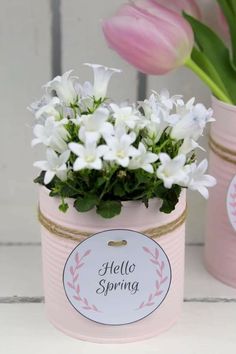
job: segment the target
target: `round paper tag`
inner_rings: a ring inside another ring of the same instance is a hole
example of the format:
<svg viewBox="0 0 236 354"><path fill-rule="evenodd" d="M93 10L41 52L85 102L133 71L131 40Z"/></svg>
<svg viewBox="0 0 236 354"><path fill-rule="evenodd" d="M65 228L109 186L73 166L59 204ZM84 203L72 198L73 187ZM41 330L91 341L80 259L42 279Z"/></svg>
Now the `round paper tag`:
<svg viewBox="0 0 236 354"><path fill-rule="evenodd" d="M236 231L236 176L234 176L234 177L232 180L228 189L227 198L227 209L228 215L230 222L232 225L234 230Z"/></svg>
<svg viewBox="0 0 236 354"><path fill-rule="evenodd" d="M140 320L149 315L159 307L164 300L169 290L171 282L171 267L168 257L158 243L144 235L134 231L122 229L115 229L101 232L92 236L79 244L72 252L69 256L65 265L63 276L63 280L66 296L73 307L82 315L91 320L102 324L113 325L119 325L131 323ZM119 245L122 240L125 245ZM110 246L110 241L113 241Z"/></svg>

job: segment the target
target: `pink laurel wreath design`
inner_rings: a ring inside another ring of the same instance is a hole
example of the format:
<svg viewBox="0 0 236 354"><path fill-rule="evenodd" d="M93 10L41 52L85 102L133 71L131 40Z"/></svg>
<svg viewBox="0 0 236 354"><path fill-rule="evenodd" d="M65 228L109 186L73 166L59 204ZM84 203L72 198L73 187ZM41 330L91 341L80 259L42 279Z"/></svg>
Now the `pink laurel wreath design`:
<svg viewBox="0 0 236 354"><path fill-rule="evenodd" d="M236 225L236 182L232 187L233 191L230 194L230 199L229 204L231 207L231 215L232 215L234 219L233 221Z"/></svg>
<svg viewBox="0 0 236 354"><path fill-rule="evenodd" d="M163 292L162 288L163 284L167 281L168 277L164 276L165 264L163 261L160 261L159 256L159 251L156 247L154 253L149 249L147 247L143 247L143 250L151 256L150 261L151 262L156 266L156 272L157 278L155 282L155 290L151 293L148 296L147 300L145 300L139 305L138 309L141 309L148 306L152 306L155 305L155 297L156 297L160 296Z"/></svg>
<svg viewBox="0 0 236 354"><path fill-rule="evenodd" d="M84 256L80 257L78 251L75 255L75 265L70 267L71 281L72 282L67 282L67 284L70 288L74 290L75 295L73 295L73 298L80 302L83 306L81 307L86 310L92 310L90 311L100 312L97 307L93 304L89 304L89 302L87 298L86 297L82 297L81 292L81 288L79 282L79 273L80 269L84 266L84 258L88 256L91 252L91 250L87 250L83 255Z"/></svg>

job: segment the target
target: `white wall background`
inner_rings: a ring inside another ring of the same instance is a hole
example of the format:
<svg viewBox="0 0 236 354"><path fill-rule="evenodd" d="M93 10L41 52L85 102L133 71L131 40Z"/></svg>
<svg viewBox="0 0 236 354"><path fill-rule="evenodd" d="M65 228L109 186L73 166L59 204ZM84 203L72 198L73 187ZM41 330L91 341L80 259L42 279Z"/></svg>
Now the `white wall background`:
<svg viewBox="0 0 236 354"><path fill-rule="evenodd" d="M123 0L101 0L97 1L87 0L1 0L0 23L0 79L1 134L0 139L1 154L0 161L0 242L39 242L39 231L36 219L37 199L37 187L31 182L36 173L32 166L33 161L39 157L39 153L36 148L33 152L30 146L32 118L30 113L25 108L41 94L40 87L50 79L52 71L61 66L63 71L73 68L83 81L92 75L88 68L82 66L83 62L99 63L123 69L123 74L114 78L110 88L111 96L115 99L136 99L138 80L136 71L118 57L115 53L108 49L102 34L100 20L113 14ZM163 87L168 88L172 94L181 93L187 98L194 96L208 106L210 102L210 93L196 77L186 69L182 69L162 77L148 77L148 90L152 89L159 90ZM187 237L187 242L203 242L204 227L205 201L195 193L190 193L189 198L189 215ZM53 51L52 40L56 40L56 46L60 37L57 27L53 26L55 19L55 8L60 5L61 19L61 59ZM212 10L213 0L201 0L205 14L214 22L214 14Z"/></svg>

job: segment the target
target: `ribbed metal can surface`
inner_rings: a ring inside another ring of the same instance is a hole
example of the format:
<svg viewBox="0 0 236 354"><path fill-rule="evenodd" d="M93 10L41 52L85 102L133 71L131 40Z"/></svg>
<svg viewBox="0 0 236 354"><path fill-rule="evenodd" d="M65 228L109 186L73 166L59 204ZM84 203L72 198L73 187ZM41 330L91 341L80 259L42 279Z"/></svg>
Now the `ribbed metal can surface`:
<svg viewBox="0 0 236 354"><path fill-rule="evenodd" d="M79 242L59 237L50 232L42 225L41 229L45 303L47 316L54 326L69 335L82 340L103 343L121 343L141 340L155 336L167 329L176 322L180 314L183 300L184 270L185 232L185 223L182 223L178 228L156 240L165 252L169 259L172 271L172 279L169 291L165 299L158 309L145 318L134 323L126 325L114 326L98 324L84 317L73 308L66 297L62 280L64 267L69 255ZM68 200L70 207L68 212L64 214L58 210L59 200L49 197L47 188L41 188L39 202L41 212L54 222L62 226L95 233L105 230L119 228L140 231L161 226L174 221L182 215L186 206L185 192L181 195L180 200L174 212L167 214L159 212L160 203L158 199L152 200L148 209L140 202L124 202L121 214L113 219L104 219L97 215L95 211L84 213L78 213L73 207L73 200Z"/></svg>
<svg viewBox="0 0 236 354"><path fill-rule="evenodd" d="M211 131L209 165L209 173L217 179L217 185L210 190L210 195L207 210L207 218L205 248L205 264L210 273L223 282L236 288L236 179L235 182L235 187L232 183L236 175L236 106L232 106L219 101L213 97L212 104L216 121L212 124Z"/></svg>

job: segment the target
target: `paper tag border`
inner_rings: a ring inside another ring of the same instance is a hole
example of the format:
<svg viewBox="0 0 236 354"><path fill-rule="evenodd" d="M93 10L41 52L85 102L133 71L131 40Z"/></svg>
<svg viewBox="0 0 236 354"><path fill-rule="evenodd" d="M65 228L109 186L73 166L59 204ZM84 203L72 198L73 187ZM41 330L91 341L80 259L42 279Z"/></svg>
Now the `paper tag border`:
<svg viewBox="0 0 236 354"><path fill-rule="evenodd" d="M158 242L144 234L138 231L133 230L131 229L113 228L111 229L104 230L93 234L82 241L75 246L68 256L65 263L62 274L62 282L64 290L64 292L69 303L75 310L77 312L82 316L88 320L97 324L104 326L115 326L115 327L128 325L131 324L136 323L143 320L148 317L156 311L162 304L166 298L169 293L172 282L172 269L171 264L169 258L163 248ZM137 233L147 238L156 244L157 244L165 255L169 266L170 272L170 279L168 288L166 293L163 299L162 300L155 309L154 309L148 314L141 318L137 320L125 323L119 324L109 324L96 321L88 317L83 314L73 305L68 296L65 288L64 277L65 270L67 263L75 249L83 243L87 242L89 239L102 233L108 232L109 231L128 231L132 232Z"/></svg>
<svg viewBox="0 0 236 354"><path fill-rule="evenodd" d="M236 173L230 181L227 187L226 202L226 207L228 219L231 226L234 232L236 232L236 223L234 227L232 220L231 212L229 204L230 193L232 188L231 188L234 182L235 182L236 185ZM236 217L235 218L236 220Z"/></svg>

